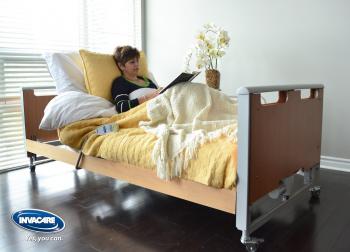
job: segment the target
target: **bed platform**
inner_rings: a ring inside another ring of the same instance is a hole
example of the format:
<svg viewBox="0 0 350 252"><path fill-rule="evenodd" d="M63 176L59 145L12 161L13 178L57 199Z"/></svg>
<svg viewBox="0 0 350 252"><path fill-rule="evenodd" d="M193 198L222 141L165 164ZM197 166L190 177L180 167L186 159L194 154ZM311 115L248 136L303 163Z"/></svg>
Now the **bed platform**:
<svg viewBox="0 0 350 252"><path fill-rule="evenodd" d="M307 190L311 191L311 196L317 198L320 192L317 182L321 150L322 113L323 101L323 85L314 84L310 85L299 85L244 87L237 90L238 102L238 176L237 187L230 190L213 188L194 182L182 179L175 179L171 181L165 181L158 178L155 172L144 168L88 156L83 157L78 167L100 174L129 182L136 185L236 215L236 228L242 231L241 241L246 247L248 251L256 251L259 245L263 240L252 237L251 234L270 219L282 208L290 206L292 201ZM31 171L35 173L36 157L40 155L51 159L76 165L79 153L73 150L56 146L59 142L56 131L49 132L38 129L46 104L55 96L37 96L34 91L39 88L23 88L23 110L25 123L26 145ZM278 99L276 103L261 104L261 94L267 92L278 92ZM262 203L267 200L274 201L274 208L263 211L256 211ZM301 92L304 88L310 90L310 95L306 98L301 98Z"/></svg>

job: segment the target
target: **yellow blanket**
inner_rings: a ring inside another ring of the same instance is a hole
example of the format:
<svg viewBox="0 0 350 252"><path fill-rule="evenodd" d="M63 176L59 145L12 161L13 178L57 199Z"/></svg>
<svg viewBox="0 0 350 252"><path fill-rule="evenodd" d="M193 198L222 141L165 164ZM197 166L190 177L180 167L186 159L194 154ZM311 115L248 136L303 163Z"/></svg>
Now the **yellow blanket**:
<svg viewBox="0 0 350 252"><path fill-rule="evenodd" d="M139 106L124 113L115 115L109 118L100 118L83 120L70 124L59 130L59 136L62 143L77 149L82 149L84 154L143 167L147 169L156 169L156 165L152 159L152 151L157 140L156 136L150 133L146 133L143 129L139 128L139 121L148 121L146 107L146 103ZM225 137L221 137L211 142L207 142L198 149L197 158L191 160L187 168L182 172L181 177L182 178L218 188L225 188L229 189L235 186L236 180L237 154L237 146L230 141ZM96 127L113 122L119 124L119 131L97 136L95 132Z"/></svg>

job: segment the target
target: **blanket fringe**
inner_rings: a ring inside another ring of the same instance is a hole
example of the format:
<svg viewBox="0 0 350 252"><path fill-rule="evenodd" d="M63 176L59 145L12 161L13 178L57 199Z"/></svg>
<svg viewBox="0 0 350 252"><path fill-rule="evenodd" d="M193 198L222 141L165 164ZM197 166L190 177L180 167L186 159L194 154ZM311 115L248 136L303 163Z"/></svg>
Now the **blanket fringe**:
<svg viewBox="0 0 350 252"><path fill-rule="evenodd" d="M159 178L169 180L170 178L168 174L169 174L170 168L168 160L168 158L166 150L170 132L166 125L161 125L157 134L158 139L154 147L152 154L152 158L156 164L157 170L157 175Z"/></svg>
<svg viewBox="0 0 350 252"><path fill-rule="evenodd" d="M237 141L237 127L230 125L221 129L214 131L205 134L205 131L201 130L196 131L194 137L189 140L184 144L184 148L178 152L176 156L173 158L171 167L169 164L169 161L161 149L161 146L165 143L167 136L166 134L161 137L154 148L153 155L153 159L157 165L157 174L160 178L164 179L169 180L175 177L179 177L182 175L182 171L186 169L192 159L196 159L199 147L206 143L210 142L223 136L228 138L228 140L234 143L238 142ZM166 133L169 134L169 131Z"/></svg>

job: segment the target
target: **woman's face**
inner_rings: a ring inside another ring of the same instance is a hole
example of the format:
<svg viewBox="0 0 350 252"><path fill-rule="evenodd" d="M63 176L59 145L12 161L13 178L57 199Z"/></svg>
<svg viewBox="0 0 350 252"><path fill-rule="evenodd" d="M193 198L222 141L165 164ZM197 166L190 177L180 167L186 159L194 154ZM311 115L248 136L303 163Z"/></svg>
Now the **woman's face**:
<svg viewBox="0 0 350 252"><path fill-rule="evenodd" d="M124 66L120 65L119 65L124 74L130 75L133 76L137 76L139 69L139 59L136 57L126 62Z"/></svg>

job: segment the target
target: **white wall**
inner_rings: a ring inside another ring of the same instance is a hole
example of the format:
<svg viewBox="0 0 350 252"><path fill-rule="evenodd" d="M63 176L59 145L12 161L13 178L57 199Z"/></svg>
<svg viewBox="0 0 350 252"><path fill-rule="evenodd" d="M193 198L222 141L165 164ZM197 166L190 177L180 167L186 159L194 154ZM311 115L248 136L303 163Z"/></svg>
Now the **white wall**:
<svg viewBox="0 0 350 252"><path fill-rule="evenodd" d="M222 76L221 83L222 90L228 93L234 93L239 86L248 85L264 85L310 83L325 83L325 94L322 155L350 159L350 0L270 0L266 1L256 0L241 1L237 0L146 0L146 49L150 68L154 73L158 82L166 84L183 69L183 59L187 50L194 42L195 36L203 24L213 22L227 30L231 39L230 47L223 59L219 68ZM205 80L202 75L197 80Z"/></svg>

